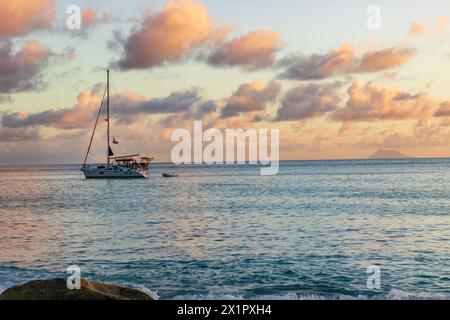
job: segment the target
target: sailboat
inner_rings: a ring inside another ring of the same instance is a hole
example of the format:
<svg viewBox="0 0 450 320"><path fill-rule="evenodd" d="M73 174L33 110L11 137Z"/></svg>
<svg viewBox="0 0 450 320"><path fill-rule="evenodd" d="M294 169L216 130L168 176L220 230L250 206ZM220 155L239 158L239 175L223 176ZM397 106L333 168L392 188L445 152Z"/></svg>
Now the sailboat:
<svg viewBox="0 0 450 320"><path fill-rule="evenodd" d="M106 164L96 165L90 165L86 164L93 140L103 105L103 98L100 106L95 123L88 147L81 170L83 172L86 179L124 179L147 178L149 175L149 164L153 159L152 157L140 156L140 154L135 154L120 156L115 156L110 144L110 70L107 68L106 103L106 108L107 140ZM113 143L117 143L116 142L113 136Z"/></svg>

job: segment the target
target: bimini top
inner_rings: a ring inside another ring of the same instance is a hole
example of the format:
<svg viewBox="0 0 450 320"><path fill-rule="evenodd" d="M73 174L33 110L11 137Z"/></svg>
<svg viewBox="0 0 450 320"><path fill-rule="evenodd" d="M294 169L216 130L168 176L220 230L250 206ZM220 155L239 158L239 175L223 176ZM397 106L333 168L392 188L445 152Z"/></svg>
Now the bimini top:
<svg viewBox="0 0 450 320"><path fill-rule="evenodd" d="M140 156L140 154L131 154L133 155L128 155L120 156L110 157L110 159L116 160L120 160L133 159Z"/></svg>
<svg viewBox="0 0 450 320"><path fill-rule="evenodd" d="M130 155L111 157L110 159L114 160L117 162L137 162L138 159L141 162L150 162L155 158L151 157L145 157L147 156L140 157L140 155L138 154L132 154L134 155Z"/></svg>

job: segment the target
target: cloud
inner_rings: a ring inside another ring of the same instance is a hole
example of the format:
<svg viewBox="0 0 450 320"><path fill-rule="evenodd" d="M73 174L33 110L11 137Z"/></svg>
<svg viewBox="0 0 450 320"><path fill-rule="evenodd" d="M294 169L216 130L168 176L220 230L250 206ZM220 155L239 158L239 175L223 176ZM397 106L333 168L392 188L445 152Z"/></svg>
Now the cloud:
<svg viewBox="0 0 450 320"><path fill-rule="evenodd" d="M78 95L76 104L72 108L56 109L52 109L34 113L16 112L3 114L1 121L2 125L2 128L17 128L39 126L51 127L61 129L69 129L88 128L92 126L97 112L100 105L101 98L93 92L83 92Z"/></svg>
<svg viewBox="0 0 450 320"><path fill-rule="evenodd" d="M266 85L261 81L257 81L240 85L237 91L233 93L230 97L226 99L225 104L221 112L221 117L225 118L239 115L241 113L259 111L263 111L268 103L275 101L281 89L281 85L276 82L270 82Z"/></svg>
<svg viewBox="0 0 450 320"><path fill-rule="evenodd" d="M410 60L415 54L415 49L404 47L392 47L380 50L366 52L360 57L356 56L355 48L348 44L343 44L340 48L332 50L328 53L320 55L319 54L305 55L298 54L282 59L277 63L277 67L285 69L278 77L281 79L294 80L319 80L328 78L339 75L345 75L359 73L373 73L394 68L404 64Z"/></svg>
<svg viewBox="0 0 450 320"><path fill-rule="evenodd" d="M208 100L197 104L196 104L189 110L185 113L183 118L188 119L197 119L195 120L201 119L206 115L211 114L217 111L218 107L216 101L212 100Z"/></svg>
<svg viewBox="0 0 450 320"><path fill-rule="evenodd" d="M0 127L0 142L17 142L33 140L37 140L40 138L40 134L38 130L34 128L6 128Z"/></svg>
<svg viewBox="0 0 450 320"><path fill-rule="evenodd" d="M382 50L369 52L365 53L361 58L359 65L356 67L355 72L367 73L376 72L393 68L397 67L406 63L415 55L415 50L410 48L396 47L392 47Z"/></svg>
<svg viewBox="0 0 450 320"><path fill-rule="evenodd" d="M414 37L422 36L425 32L425 25L422 23L418 22L414 22L411 26L408 34L409 36Z"/></svg>
<svg viewBox="0 0 450 320"><path fill-rule="evenodd" d="M442 34L446 31L448 25L449 19L447 16L442 16L441 18L440 16L433 26L433 28L432 32L433 36L438 36Z"/></svg>
<svg viewBox="0 0 450 320"><path fill-rule="evenodd" d="M82 10L82 15L81 13L82 18L82 22L83 28L92 26L109 21L110 18L108 14L104 13L100 15L100 14L93 9L91 8L86 8Z"/></svg>
<svg viewBox="0 0 450 320"><path fill-rule="evenodd" d="M192 112L202 101L202 97L198 88L193 88L189 89L183 89L172 92L167 97L154 98L150 98L131 92L125 92L114 95L111 99L111 104L115 110L120 110L120 113L126 115L130 121L136 121L141 115L148 114L166 114ZM118 123L123 123L120 119Z"/></svg>
<svg viewBox="0 0 450 320"><path fill-rule="evenodd" d="M367 130L361 129L357 127L352 123L347 122L343 122L338 132L339 135L342 136L354 136L361 135L365 134Z"/></svg>
<svg viewBox="0 0 450 320"><path fill-rule="evenodd" d="M300 120L308 118L321 116L329 112L336 110L340 100L337 94L336 95L337 84L317 84L312 83L308 84L300 84L289 90L282 99L280 107L277 112L276 121L287 121Z"/></svg>
<svg viewBox="0 0 450 320"><path fill-rule="evenodd" d="M299 54L288 57L281 60L277 63L278 67L287 69L279 76L280 79L297 80L318 80L330 77L340 73L345 73L354 61L355 49L350 45L344 44L338 49L333 50L328 53L320 55L319 54L305 55Z"/></svg>
<svg viewBox="0 0 450 320"><path fill-rule="evenodd" d="M112 49L121 51L121 57L113 64L122 70L139 69L146 69L160 66L194 57L211 65L225 67L240 67L250 71L268 68L274 64L276 51L279 49L281 40L277 32L264 29L250 32L240 37L228 40L231 28L227 26L217 26L209 15L206 7L198 1L192 0L174 0L167 3L161 11L147 15L131 32L128 37L124 37L120 32L114 31L114 41L110 41L108 45Z"/></svg>
<svg viewBox="0 0 450 320"><path fill-rule="evenodd" d="M412 100L417 99L421 97L421 95L420 93L416 94L412 94L407 92L400 92L392 99L397 101L406 100Z"/></svg>
<svg viewBox="0 0 450 320"><path fill-rule="evenodd" d="M449 18L448 16L440 16L436 21L430 22L413 22L408 33L408 36L413 37L417 37L424 36L428 34L434 37L437 37L443 34L446 30L448 26Z"/></svg>
<svg viewBox="0 0 450 320"><path fill-rule="evenodd" d="M432 116L433 112L434 102L426 96L419 95L415 95L394 89L387 88L370 82L364 85L355 80L347 90L349 97L344 107L336 111L332 117L334 120L345 121L364 121L387 120L402 120L419 118Z"/></svg>
<svg viewBox="0 0 450 320"><path fill-rule="evenodd" d="M380 131L372 135L367 136L358 141L348 144L353 147L361 147L365 148L369 147L376 148L393 148L397 149L408 148L425 148L447 146L450 138L450 131L445 127L438 123L425 120L419 119L416 124L404 131L398 131L394 129Z"/></svg>
<svg viewBox="0 0 450 320"><path fill-rule="evenodd" d="M202 98L199 91L195 88L188 90L182 90L176 91L172 93L168 96L163 98L156 98L147 100L142 102L138 104L137 108L137 112L156 114L181 113L182 112L189 111L194 105L202 100Z"/></svg>
<svg viewBox="0 0 450 320"><path fill-rule="evenodd" d="M179 0L166 3L162 11L146 16L139 26L134 29L128 37L124 40L122 56L117 63L118 67L124 70L149 68L162 65L167 62L180 60L192 50L209 41L213 38L214 33L212 20L208 15L207 8L197 1L185 0Z"/></svg>
<svg viewBox="0 0 450 320"><path fill-rule="evenodd" d="M161 126L165 128L175 128L180 126L183 121L190 120L200 120L204 121L204 125L208 125L208 121L207 116L214 115L218 108L217 102L213 100L209 100L205 101L201 101L192 105L189 109L181 113L173 113L162 119L157 123ZM216 116L214 120L217 120Z"/></svg>
<svg viewBox="0 0 450 320"><path fill-rule="evenodd" d="M119 115L114 120L119 124L124 124L123 118L126 114L127 120L133 122L138 121L141 115L150 114L179 114L184 113L197 114L209 112L213 107L210 102L204 102L198 90L195 88L188 90L179 90L172 93L166 97L158 98L149 98L130 92L126 92L115 95L111 97L111 109ZM60 109L52 109L34 113L15 112L4 113L1 119L2 127L9 128L16 128L36 126L43 126L61 129L71 129L88 128L92 126L96 115L100 106L102 90L95 86L93 90L80 93L77 98L77 102L73 107Z"/></svg>
<svg viewBox="0 0 450 320"><path fill-rule="evenodd" d="M450 101L446 101L446 102L441 103L438 109L435 113L435 116L438 117L450 117Z"/></svg>
<svg viewBox="0 0 450 320"><path fill-rule="evenodd" d="M46 84L42 76L42 72L51 62L58 63L73 59L75 54L73 48L68 48L60 53L56 53L45 47L36 40L30 40L22 45L19 50L15 50L11 41L0 41L0 93L10 93L34 90L38 90L44 87Z"/></svg>
<svg viewBox="0 0 450 320"><path fill-rule="evenodd" d="M105 23L111 22L113 19L108 13L104 12L100 12L90 7L86 7L81 10L81 25L79 29L72 29L69 33L65 24L61 24L54 28L53 30L64 34L65 35L69 34L70 36L79 37L86 39L91 31L98 26ZM118 31L113 31L115 41L107 44L113 46L113 45L118 46L117 40L118 42L120 39ZM120 19L114 19L118 21Z"/></svg>
<svg viewBox="0 0 450 320"><path fill-rule="evenodd" d="M277 32L269 30L259 30L250 32L245 35L217 45L212 51L207 58L207 62L211 65L216 66L222 66L229 67L242 66L250 71L268 68L274 64L275 60L275 55L280 47L281 41L280 35Z"/></svg>
<svg viewBox="0 0 450 320"><path fill-rule="evenodd" d="M7 38L25 35L36 30L46 29L50 27L53 21L54 15L54 0L18 0L10 1L4 0L6 1L0 1L0 38Z"/></svg>
<svg viewBox="0 0 450 320"><path fill-rule="evenodd" d="M40 73L47 65L50 58L53 54L50 50L44 47L38 41L30 41L24 44L20 50L16 52L13 51L13 44L9 41L0 42L0 93L17 92L37 89L43 85L43 81L41 77Z"/></svg>

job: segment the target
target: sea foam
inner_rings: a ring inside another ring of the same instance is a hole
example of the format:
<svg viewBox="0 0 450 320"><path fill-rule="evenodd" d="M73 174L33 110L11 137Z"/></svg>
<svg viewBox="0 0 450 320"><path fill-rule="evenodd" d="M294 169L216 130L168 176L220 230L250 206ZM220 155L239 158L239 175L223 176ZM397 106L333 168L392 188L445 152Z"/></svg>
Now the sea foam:
<svg viewBox="0 0 450 320"><path fill-rule="evenodd" d="M330 294L302 294L292 293L268 295L245 296L240 294L232 294L226 293L222 294L218 293L214 293L186 295L179 295L172 298L174 300L450 300L450 294L443 294L423 292L412 293L397 289L392 289L386 294L380 294L369 296L360 294L356 295Z"/></svg>

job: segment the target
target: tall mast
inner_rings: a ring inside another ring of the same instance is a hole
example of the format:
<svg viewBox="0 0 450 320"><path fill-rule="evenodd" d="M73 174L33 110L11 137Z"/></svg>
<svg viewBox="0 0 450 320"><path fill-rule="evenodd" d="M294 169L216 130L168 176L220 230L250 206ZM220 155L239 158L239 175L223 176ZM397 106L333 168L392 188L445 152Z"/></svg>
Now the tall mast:
<svg viewBox="0 0 450 320"><path fill-rule="evenodd" d="M107 124L107 164L110 164L110 96L109 89L110 75L110 71L111 70L107 69L107 120L106 118Z"/></svg>

